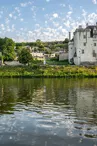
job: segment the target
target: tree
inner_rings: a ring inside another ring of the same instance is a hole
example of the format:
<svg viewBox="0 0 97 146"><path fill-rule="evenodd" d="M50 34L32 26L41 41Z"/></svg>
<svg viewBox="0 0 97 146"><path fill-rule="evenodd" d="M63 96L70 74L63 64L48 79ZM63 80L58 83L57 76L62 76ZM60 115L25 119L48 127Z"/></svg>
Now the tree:
<svg viewBox="0 0 97 146"><path fill-rule="evenodd" d="M29 63L28 64L32 61L32 55L31 55L29 50L24 48L23 48L19 55L18 59L20 63L25 64Z"/></svg>
<svg viewBox="0 0 97 146"><path fill-rule="evenodd" d="M68 43L69 41L69 39L68 38L64 38L66 39L62 42L64 43Z"/></svg>
<svg viewBox="0 0 97 146"><path fill-rule="evenodd" d="M36 39L36 46L37 46L39 51L44 51L45 47L43 42L42 41L38 39L37 41Z"/></svg>
<svg viewBox="0 0 97 146"><path fill-rule="evenodd" d="M17 57L19 55L23 48L21 47L23 46L16 46L15 50L17 54Z"/></svg>
<svg viewBox="0 0 97 146"><path fill-rule="evenodd" d="M9 61L10 60L14 60L15 56L15 52L14 47L15 49L15 44L13 40L9 38L5 37L6 38L0 38L0 51L2 55L1 59L2 57L2 62L3 64L3 60Z"/></svg>

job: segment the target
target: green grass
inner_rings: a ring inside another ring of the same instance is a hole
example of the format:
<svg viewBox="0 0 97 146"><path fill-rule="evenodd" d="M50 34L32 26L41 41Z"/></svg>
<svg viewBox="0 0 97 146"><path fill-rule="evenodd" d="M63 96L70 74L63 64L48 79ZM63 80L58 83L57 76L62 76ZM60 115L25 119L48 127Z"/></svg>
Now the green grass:
<svg viewBox="0 0 97 146"><path fill-rule="evenodd" d="M55 59L49 59L51 60L46 60L46 63L49 65L69 65L68 60L63 61L59 61Z"/></svg>

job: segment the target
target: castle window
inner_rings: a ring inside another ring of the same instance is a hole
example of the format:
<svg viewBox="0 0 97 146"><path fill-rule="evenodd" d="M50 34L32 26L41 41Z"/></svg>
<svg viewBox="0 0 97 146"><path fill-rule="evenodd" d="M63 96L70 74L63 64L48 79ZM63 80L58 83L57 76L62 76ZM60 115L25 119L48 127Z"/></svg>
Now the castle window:
<svg viewBox="0 0 97 146"><path fill-rule="evenodd" d="M86 36L86 35L84 35L83 37L85 40Z"/></svg>
<svg viewBox="0 0 97 146"><path fill-rule="evenodd" d="M86 43L83 43L84 46L86 46Z"/></svg>
<svg viewBox="0 0 97 146"><path fill-rule="evenodd" d="M74 57L77 57L77 53L75 51Z"/></svg>
<svg viewBox="0 0 97 146"><path fill-rule="evenodd" d="M96 46L96 43L94 43L94 46Z"/></svg>
<svg viewBox="0 0 97 146"><path fill-rule="evenodd" d="M96 57L96 54L94 49L93 52L93 57Z"/></svg>
<svg viewBox="0 0 97 146"><path fill-rule="evenodd" d="M84 54L84 50L82 50L82 54Z"/></svg>

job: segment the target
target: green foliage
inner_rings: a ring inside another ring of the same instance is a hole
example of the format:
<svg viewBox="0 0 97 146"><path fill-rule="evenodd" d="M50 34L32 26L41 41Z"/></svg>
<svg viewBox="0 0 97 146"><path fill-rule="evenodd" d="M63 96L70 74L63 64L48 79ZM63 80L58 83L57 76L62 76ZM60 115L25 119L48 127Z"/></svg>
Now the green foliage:
<svg viewBox="0 0 97 146"><path fill-rule="evenodd" d="M31 55L29 50L24 48L24 50L23 48L19 55L18 59L20 63L25 64L29 63L28 64L32 61L32 55Z"/></svg>
<svg viewBox="0 0 97 146"><path fill-rule="evenodd" d="M60 61L56 58L52 58L52 59L46 61L47 64L50 65L68 65L68 63L69 65L68 60L64 61Z"/></svg>
<svg viewBox="0 0 97 146"><path fill-rule="evenodd" d="M37 40L36 42L36 46L40 49L37 50L41 51L44 51L45 49L44 44L41 40Z"/></svg>
<svg viewBox="0 0 97 146"><path fill-rule="evenodd" d="M97 68L96 66L92 67L86 67L80 66L82 67L74 66L56 66L58 65L54 66L40 66L36 64L35 66L35 64L32 66L28 66L8 67L9 66L0 67L0 77L63 77L68 78L66 77L75 78L73 77L77 78L81 78L85 77L92 78L97 77Z"/></svg>
<svg viewBox="0 0 97 146"><path fill-rule="evenodd" d="M58 44L54 45L55 49L57 47L64 48L64 44Z"/></svg>
<svg viewBox="0 0 97 146"><path fill-rule="evenodd" d="M16 43L16 48L21 47L19 48L23 47L22 48L28 45L28 46L33 47L34 47L38 48L33 50L45 52L49 53L49 51L50 49L50 52L55 51L60 51L60 49L65 49L67 52L68 48L68 41L69 41L67 37L64 41L58 41L46 42L42 42L42 41L38 39L38 40L35 41L37 42L28 42ZM47 48L45 47L49 48L49 50L44 49Z"/></svg>
<svg viewBox="0 0 97 146"><path fill-rule="evenodd" d="M15 44L13 40L9 38L5 38L7 37L4 38L0 38L0 50L2 53L4 60L5 60L9 61L10 59L10 61L13 60L14 60L15 56L15 49L14 51Z"/></svg>
<svg viewBox="0 0 97 146"><path fill-rule="evenodd" d="M52 53L51 49L48 49L44 48L44 53L47 54L51 54Z"/></svg>
<svg viewBox="0 0 97 146"><path fill-rule="evenodd" d="M68 43L69 41L69 39L67 38L62 42L64 43Z"/></svg>
<svg viewBox="0 0 97 146"><path fill-rule="evenodd" d="M16 49L15 50L18 56L20 54L23 48L21 47L23 46L16 46Z"/></svg>

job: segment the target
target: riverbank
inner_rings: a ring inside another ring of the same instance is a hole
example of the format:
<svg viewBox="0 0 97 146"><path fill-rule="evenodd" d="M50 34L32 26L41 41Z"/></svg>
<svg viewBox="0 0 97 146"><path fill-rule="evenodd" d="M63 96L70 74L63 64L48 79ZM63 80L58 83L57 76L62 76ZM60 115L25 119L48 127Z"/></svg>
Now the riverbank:
<svg viewBox="0 0 97 146"><path fill-rule="evenodd" d="M31 78L34 77L46 77L50 78L57 77L63 78L62 77L68 78L69 77L73 78L74 77L97 77L97 68L96 66L92 66L88 67L81 66L77 67L79 66L39 66L35 65L30 67L26 66L20 66L14 67L6 66L0 67L0 77L27 77Z"/></svg>

